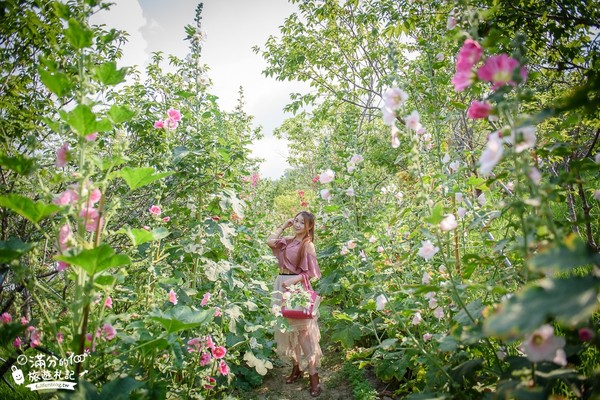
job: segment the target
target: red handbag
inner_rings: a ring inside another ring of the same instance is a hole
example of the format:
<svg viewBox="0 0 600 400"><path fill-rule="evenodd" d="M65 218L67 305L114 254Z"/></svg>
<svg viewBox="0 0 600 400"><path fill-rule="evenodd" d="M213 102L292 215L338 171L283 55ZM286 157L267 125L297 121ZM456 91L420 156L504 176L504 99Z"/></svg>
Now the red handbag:
<svg viewBox="0 0 600 400"><path fill-rule="evenodd" d="M283 317L293 319L312 319L316 310L316 305L319 297L317 293L313 290L311 286L308 278L306 274L302 274L303 279L304 287L308 301L304 307L300 306L295 307L291 308L286 307L286 302L285 295L282 303L281 312ZM284 293L293 293L289 289L285 289Z"/></svg>

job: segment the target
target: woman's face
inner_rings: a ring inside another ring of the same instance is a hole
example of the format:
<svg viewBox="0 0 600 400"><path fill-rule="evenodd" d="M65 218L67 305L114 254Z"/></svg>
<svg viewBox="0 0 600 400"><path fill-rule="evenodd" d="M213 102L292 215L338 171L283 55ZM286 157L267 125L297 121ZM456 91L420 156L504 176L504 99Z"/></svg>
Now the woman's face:
<svg viewBox="0 0 600 400"><path fill-rule="evenodd" d="M306 233L305 223L304 219L302 215L297 215L294 219L293 229L294 228L296 234L305 233Z"/></svg>

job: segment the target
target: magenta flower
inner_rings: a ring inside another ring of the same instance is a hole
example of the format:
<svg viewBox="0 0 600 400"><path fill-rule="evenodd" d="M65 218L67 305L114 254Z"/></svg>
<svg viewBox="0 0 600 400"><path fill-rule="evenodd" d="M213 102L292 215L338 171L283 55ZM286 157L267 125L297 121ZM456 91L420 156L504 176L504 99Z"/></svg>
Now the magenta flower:
<svg viewBox="0 0 600 400"><path fill-rule="evenodd" d="M550 361L562 366L567 365L566 356L563 348L565 344L565 339L562 337L558 337L554 336L554 328L548 324L544 324L530 335L520 346L519 348L527 357L531 362Z"/></svg>
<svg viewBox="0 0 600 400"><path fill-rule="evenodd" d="M159 129L163 129L165 126L165 122L161 119L154 121L154 128Z"/></svg>
<svg viewBox="0 0 600 400"><path fill-rule="evenodd" d="M222 346L218 346L213 349L212 350L212 354L214 358L219 359L223 358L226 354L226 348Z"/></svg>
<svg viewBox="0 0 600 400"><path fill-rule="evenodd" d="M473 119L481 119L486 118L489 116L492 109L492 105L487 102L473 101L470 106L467 113L468 118Z"/></svg>
<svg viewBox="0 0 600 400"><path fill-rule="evenodd" d="M219 372L224 376L228 375L229 371L229 367L228 366L224 360L221 360L218 367L219 368Z"/></svg>
<svg viewBox="0 0 600 400"><path fill-rule="evenodd" d="M12 321L12 317L9 313L5 312L0 315L0 321L3 323L8 323Z"/></svg>
<svg viewBox="0 0 600 400"><path fill-rule="evenodd" d="M83 207L83 208L79 215L83 218L86 226L86 231L91 232L96 231L97 227L102 225L102 220L100 217L98 210L92 207Z"/></svg>
<svg viewBox="0 0 600 400"><path fill-rule="evenodd" d="M156 205L152 205L149 209L149 212L156 216L158 216L160 215L162 211L160 207Z"/></svg>
<svg viewBox="0 0 600 400"><path fill-rule="evenodd" d="M86 140L91 142L96 140L98 135L98 132L94 132L94 133L89 134L85 136L85 138Z"/></svg>
<svg viewBox="0 0 600 400"><path fill-rule="evenodd" d="M463 72L469 70L480 60L483 53L483 49L479 43L471 39L466 39L463 45L459 51L457 58L456 70Z"/></svg>
<svg viewBox="0 0 600 400"><path fill-rule="evenodd" d="M456 92L461 92L473 83L475 75L470 69L465 71L457 71L451 81L455 88Z"/></svg>
<svg viewBox="0 0 600 400"><path fill-rule="evenodd" d="M181 115L180 111L172 108L167 111L167 113L168 117L174 121L177 122L181 121Z"/></svg>
<svg viewBox="0 0 600 400"><path fill-rule="evenodd" d="M580 340L584 342L590 342L594 339L595 335L594 331L591 329L587 327L583 327L578 330L578 335Z"/></svg>
<svg viewBox="0 0 600 400"><path fill-rule="evenodd" d="M69 264L65 262L61 261L59 261L57 262L56 271L60 272L63 271L68 268Z"/></svg>
<svg viewBox="0 0 600 400"><path fill-rule="evenodd" d="M477 75L480 80L487 81L493 83L492 89L495 90L504 85L509 84L516 87L516 82L512 81L514 70L519 66L519 62L506 54L501 54L487 58L483 66L478 69ZM527 70L523 68L521 71L521 77L523 81L527 75Z"/></svg>
<svg viewBox="0 0 600 400"><path fill-rule="evenodd" d="M33 349L41 344L41 332L35 328L31 330L30 339L30 345Z"/></svg>
<svg viewBox="0 0 600 400"><path fill-rule="evenodd" d="M213 389L216 383L216 379L212 377L207 377L207 382L203 387L208 390Z"/></svg>
<svg viewBox="0 0 600 400"><path fill-rule="evenodd" d="M111 340L115 338L117 333L115 328L110 324L109 323L105 323L103 326L102 331L107 340Z"/></svg>
<svg viewBox="0 0 600 400"><path fill-rule="evenodd" d="M210 300L211 294L208 292L207 291L204 295L202 300L200 304L202 305L200 306L205 306L208 302Z"/></svg>
<svg viewBox="0 0 600 400"><path fill-rule="evenodd" d="M61 344L64 342L64 334L62 332L58 332L56 336L57 341L60 345Z"/></svg>
<svg viewBox="0 0 600 400"><path fill-rule="evenodd" d="M56 162L55 164L57 168L61 168L65 166L67 164L69 153L69 144L65 142L57 151L56 154Z"/></svg>
<svg viewBox="0 0 600 400"><path fill-rule="evenodd" d="M211 361L212 357L210 353L203 353L200 359L199 364L200 366L204 366L208 364Z"/></svg>
<svg viewBox="0 0 600 400"><path fill-rule="evenodd" d="M168 301L172 303L173 305L177 305L178 302L176 294L173 289L171 289L168 295Z"/></svg>
<svg viewBox="0 0 600 400"><path fill-rule="evenodd" d="M164 223L165 222L169 222L170 220L170 218L171 217L167 216L163 218Z"/></svg>
<svg viewBox="0 0 600 400"><path fill-rule="evenodd" d="M13 346L18 349L20 349L21 345L22 345L22 341L20 337L16 337L14 341L13 342Z"/></svg>
<svg viewBox="0 0 600 400"><path fill-rule="evenodd" d="M105 301L105 305L104 303L105 308L110 308L111 310L113 305L112 298L109 296L108 296Z"/></svg>
<svg viewBox="0 0 600 400"><path fill-rule="evenodd" d="M25 326L29 324L29 320L24 316L20 319L21 324Z"/></svg>

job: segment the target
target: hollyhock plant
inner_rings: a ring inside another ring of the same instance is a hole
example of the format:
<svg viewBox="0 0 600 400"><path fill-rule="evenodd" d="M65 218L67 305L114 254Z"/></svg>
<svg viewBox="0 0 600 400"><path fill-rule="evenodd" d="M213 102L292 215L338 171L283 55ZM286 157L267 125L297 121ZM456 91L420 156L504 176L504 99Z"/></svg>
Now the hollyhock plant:
<svg viewBox="0 0 600 400"><path fill-rule="evenodd" d="M562 366L567 365L566 356L563 348L565 344L565 338L554 336L554 328L548 324L544 324L532 333L518 348L526 355L529 360L533 362L550 361Z"/></svg>
<svg viewBox="0 0 600 400"><path fill-rule="evenodd" d="M12 317L9 313L5 312L0 315L0 321L5 324L10 322L12 321Z"/></svg>
<svg viewBox="0 0 600 400"><path fill-rule="evenodd" d="M105 308L107 308L112 309L113 303L111 296L108 296L106 299L104 304Z"/></svg>
<svg viewBox="0 0 600 400"><path fill-rule="evenodd" d="M347 189L346 188L345 194L350 197L356 196L355 195L355 193L353 188L351 187Z"/></svg>
<svg viewBox="0 0 600 400"><path fill-rule="evenodd" d="M419 325L422 321L422 316L420 312L416 312L413 317L412 322L411 320L412 325Z"/></svg>
<svg viewBox="0 0 600 400"><path fill-rule="evenodd" d="M340 252L340 255L345 255L349 253L349 250L346 245L342 246L342 248Z"/></svg>
<svg viewBox="0 0 600 400"><path fill-rule="evenodd" d="M212 357L210 353L203 353L200 358L199 363L200 366L204 366L210 363Z"/></svg>
<svg viewBox="0 0 600 400"><path fill-rule="evenodd" d="M454 161L449 163L448 166L449 169L451 173L453 173L457 172L460 166L460 161L456 160Z"/></svg>
<svg viewBox="0 0 600 400"><path fill-rule="evenodd" d="M174 121L177 122L181 121L182 117L180 111L172 108L170 108L167 112L167 116Z"/></svg>
<svg viewBox="0 0 600 400"><path fill-rule="evenodd" d="M58 237L58 241L59 247L61 252L65 252L69 250L73 244L74 239L72 230L68 224L64 224L59 230Z"/></svg>
<svg viewBox="0 0 600 400"><path fill-rule="evenodd" d="M221 360L221 361L218 366L219 372L224 376L228 375L229 371L229 367L228 366L224 360Z"/></svg>
<svg viewBox="0 0 600 400"><path fill-rule="evenodd" d="M480 206L484 207L487 203L487 197L486 199L485 193L481 193L477 198L477 202L478 202Z"/></svg>
<svg viewBox="0 0 600 400"><path fill-rule="evenodd" d="M22 318L21 316L20 323L25 326L29 324L29 320L24 316Z"/></svg>
<svg viewBox="0 0 600 400"><path fill-rule="evenodd" d="M206 378L207 382L207 383L203 385L204 389L209 390L213 389L216 383L216 379L210 376Z"/></svg>
<svg viewBox="0 0 600 400"><path fill-rule="evenodd" d="M56 270L57 272L61 272L65 270L69 267L69 264L65 262L61 261L58 261L56 266Z"/></svg>
<svg viewBox="0 0 600 400"><path fill-rule="evenodd" d="M157 216L159 216L160 215L162 211L160 207L156 205L152 205L149 209L149 212L154 215Z"/></svg>
<svg viewBox="0 0 600 400"><path fill-rule="evenodd" d="M213 341L212 336L208 335L206 338L206 344L207 348L211 349L211 350L215 349L215 345Z"/></svg>
<svg viewBox="0 0 600 400"><path fill-rule="evenodd" d="M453 230L457 228L457 222L455 217L454 214L447 214L440 223L439 225L441 230L444 231L449 231Z"/></svg>
<svg viewBox="0 0 600 400"><path fill-rule="evenodd" d="M20 349L22 344L22 339L20 337L16 337L13 342L13 346L18 349Z"/></svg>
<svg viewBox="0 0 600 400"><path fill-rule="evenodd" d="M115 338L117 333L115 328L110 324L108 323L106 323L103 325L102 332L107 340L111 340Z"/></svg>
<svg viewBox="0 0 600 400"><path fill-rule="evenodd" d="M456 71L470 71L473 66L480 60L483 53L483 49L479 43L470 38L466 39L463 45L459 51L457 58Z"/></svg>
<svg viewBox="0 0 600 400"><path fill-rule="evenodd" d="M492 170L501 159L504 151L502 140L499 132L495 132L491 134L490 133L487 143L486 147L479 160L480 168L479 166L479 171L482 175L487 176L491 173Z"/></svg>
<svg viewBox="0 0 600 400"><path fill-rule="evenodd" d="M433 243L429 240L425 240L427 241L422 241L422 247L418 250L418 255L422 257L426 260L430 260L439 250L439 248L433 245Z"/></svg>
<svg viewBox="0 0 600 400"><path fill-rule="evenodd" d="M333 197L331 192L330 189L324 189L320 191L320 194L323 200L331 200L332 198Z"/></svg>
<svg viewBox="0 0 600 400"><path fill-rule="evenodd" d="M168 295L168 301L172 303L173 305L177 305L178 302L176 294L173 289L171 289Z"/></svg>
<svg viewBox="0 0 600 400"><path fill-rule="evenodd" d="M86 227L86 231L90 232L94 232L100 226L102 226L102 220L100 217L98 210L92 207L83 207L79 215L85 222Z"/></svg>
<svg viewBox="0 0 600 400"><path fill-rule="evenodd" d="M154 128L159 129L163 129L165 126L165 122L161 119L154 121Z"/></svg>
<svg viewBox="0 0 600 400"><path fill-rule="evenodd" d="M429 284L431 278L428 272L424 272L423 276L422 277L422 284Z"/></svg>
<svg viewBox="0 0 600 400"><path fill-rule="evenodd" d="M414 110L405 119L406 125L409 129L416 131L421 127L420 120L420 116L418 112L419 111Z"/></svg>
<svg viewBox="0 0 600 400"><path fill-rule="evenodd" d="M381 294L376 297L376 310L380 311L384 309L388 301L385 295Z"/></svg>
<svg viewBox="0 0 600 400"><path fill-rule="evenodd" d="M319 175L319 182L323 184L329 183L333 181L335 177L335 172L330 169L326 170L326 171Z"/></svg>
<svg viewBox="0 0 600 400"><path fill-rule="evenodd" d="M456 18L452 16L448 16L447 21L447 30L451 30L455 28L457 24L457 22Z"/></svg>
<svg viewBox="0 0 600 400"><path fill-rule="evenodd" d="M170 118L169 118L165 120L164 123L165 128L170 130L174 130L178 127L179 123L179 122L174 120Z"/></svg>
<svg viewBox="0 0 600 400"><path fill-rule="evenodd" d="M533 167L531 167L528 173L528 176L535 185L539 185L541 182L542 177L541 173L537 168Z"/></svg>
<svg viewBox="0 0 600 400"><path fill-rule="evenodd" d="M382 110L382 118L385 125L389 126L393 126L396 120L396 116L395 112L391 110L386 107L384 107L380 110Z"/></svg>
<svg viewBox="0 0 600 400"><path fill-rule="evenodd" d="M351 157L350 162L354 164L357 164L363 161L364 161L364 157L362 155L356 154Z"/></svg>
<svg viewBox="0 0 600 400"><path fill-rule="evenodd" d="M578 335L580 340L584 342L590 342L594 339L595 335L594 331L591 329L587 327L583 327L578 330Z"/></svg>
<svg viewBox="0 0 600 400"><path fill-rule="evenodd" d="M432 339L433 335L429 333L424 333L422 337L424 342L426 342Z"/></svg>
<svg viewBox="0 0 600 400"><path fill-rule="evenodd" d="M384 94L383 97L385 108L386 108L392 111L398 110L405 103L408 98L408 94L404 91L397 87L388 89Z"/></svg>
<svg viewBox="0 0 600 400"><path fill-rule="evenodd" d="M212 350L212 354L214 358L219 359L223 358L226 354L226 350L225 347L221 346L218 346L213 349Z"/></svg>
<svg viewBox="0 0 600 400"><path fill-rule="evenodd" d="M394 125L392 125L391 130L391 144L392 148L397 148L400 146L400 142L398 134L400 133L399 129Z"/></svg>
<svg viewBox="0 0 600 400"><path fill-rule="evenodd" d="M453 77L451 82L454 86L456 92L461 92L472 84L475 78L475 74L470 70L466 70L464 71L457 71Z"/></svg>
<svg viewBox="0 0 600 400"><path fill-rule="evenodd" d="M66 205L73 205L78 200L78 196L76 192L72 189L68 189L63 192L53 199L54 204L63 206Z"/></svg>
<svg viewBox="0 0 600 400"><path fill-rule="evenodd" d="M513 74L515 69L519 67L519 62L515 59L506 54L501 54L499 55L491 56L486 59L483 66L478 69L477 74L478 78L483 81L487 81L493 84L492 89L495 90L507 84L514 86L516 86L516 82L513 81ZM527 76L527 70L523 67L521 70L521 79L525 80Z"/></svg>
<svg viewBox="0 0 600 400"><path fill-rule="evenodd" d="M467 211L466 208L462 207L459 207L457 210L457 214L460 219L463 219L466 214Z"/></svg>
<svg viewBox="0 0 600 400"><path fill-rule="evenodd" d="M57 150L56 155L56 160L55 165L58 169L63 167L67 164L69 156L69 143L66 142Z"/></svg>
<svg viewBox="0 0 600 400"><path fill-rule="evenodd" d="M207 292L203 295L203 299L201 301L201 306L204 306L209 302L211 295L209 292Z"/></svg>
<svg viewBox="0 0 600 400"><path fill-rule="evenodd" d="M490 103L477 101L476 100L472 102L467 111L468 118L473 119L482 119L487 118L490 114L492 109L492 105Z"/></svg>
<svg viewBox="0 0 600 400"><path fill-rule="evenodd" d="M436 309L438 307L438 303L436 298L434 297L432 297L429 299L428 306L430 309Z"/></svg>
<svg viewBox="0 0 600 400"><path fill-rule="evenodd" d="M441 319L445 316L444 311L442 307L437 307L434 311L434 313L433 313L436 318Z"/></svg>
<svg viewBox="0 0 600 400"><path fill-rule="evenodd" d="M348 249L354 249L356 247L356 243L355 240L351 240L347 242L347 245Z"/></svg>

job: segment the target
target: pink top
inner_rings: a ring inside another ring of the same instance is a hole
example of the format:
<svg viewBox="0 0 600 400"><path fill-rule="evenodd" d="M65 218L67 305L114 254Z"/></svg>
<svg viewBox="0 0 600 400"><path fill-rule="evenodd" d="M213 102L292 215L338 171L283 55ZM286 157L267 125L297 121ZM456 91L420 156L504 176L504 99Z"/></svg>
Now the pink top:
<svg viewBox="0 0 600 400"><path fill-rule="evenodd" d="M304 252L304 256L300 260L301 241L294 238L280 238L275 240L275 245L272 249L273 253L276 257L280 268L286 268L293 273L300 274L306 273L309 277L319 278L321 275L320 269L315 255Z"/></svg>

